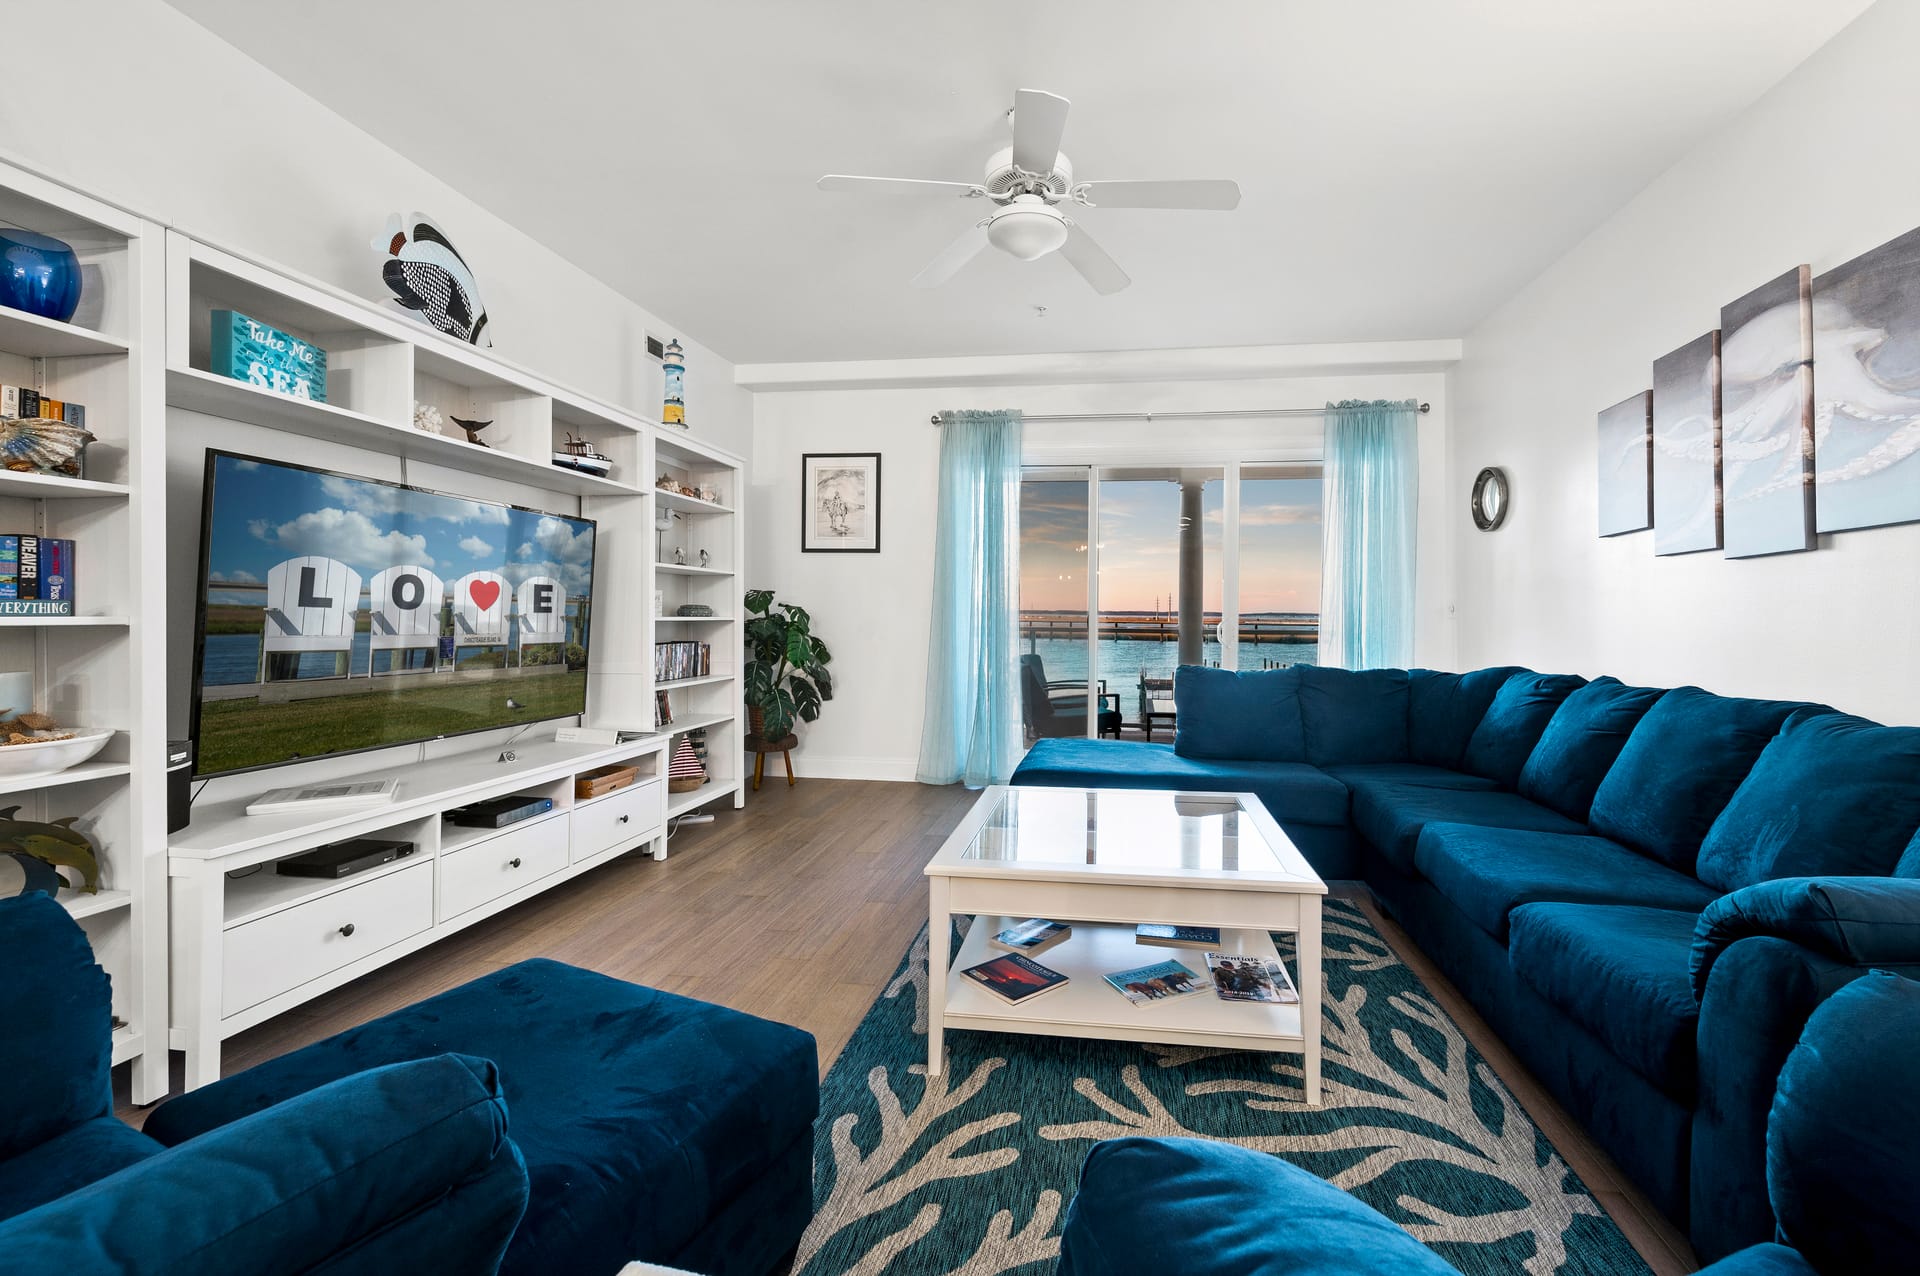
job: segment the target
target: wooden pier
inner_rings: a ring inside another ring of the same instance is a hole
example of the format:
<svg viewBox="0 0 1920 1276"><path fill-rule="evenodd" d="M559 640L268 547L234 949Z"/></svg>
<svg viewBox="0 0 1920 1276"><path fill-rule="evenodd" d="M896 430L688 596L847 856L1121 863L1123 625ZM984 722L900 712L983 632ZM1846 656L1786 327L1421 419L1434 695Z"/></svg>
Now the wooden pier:
<svg viewBox="0 0 1920 1276"><path fill-rule="evenodd" d="M1239 642L1245 644L1304 644L1318 642L1318 617L1251 616L1239 620ZM1174 643L1179 639L1179 618L1165 615L1103 613L1099 619L1098 639ZM1038 639L1085 640L1089 624L1085 613L1021 612L1019 633L1023 641ZM1221 617L1210 613L1204 623L1203 632L1209 641L1217 638Z"/></svg>

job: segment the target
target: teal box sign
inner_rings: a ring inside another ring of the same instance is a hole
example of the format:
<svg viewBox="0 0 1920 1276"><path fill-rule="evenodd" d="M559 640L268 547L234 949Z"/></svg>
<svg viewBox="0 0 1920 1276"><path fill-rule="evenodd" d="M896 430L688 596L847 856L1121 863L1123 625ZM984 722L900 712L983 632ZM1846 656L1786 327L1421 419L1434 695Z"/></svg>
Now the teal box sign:
<svg viewBox="0 0 1920 1276"><path fill-rule="evenodd" d="M326 402L327 352L312 344L232 310L213 310L211 316L210 371L287 395L320 402Z"/></svg>

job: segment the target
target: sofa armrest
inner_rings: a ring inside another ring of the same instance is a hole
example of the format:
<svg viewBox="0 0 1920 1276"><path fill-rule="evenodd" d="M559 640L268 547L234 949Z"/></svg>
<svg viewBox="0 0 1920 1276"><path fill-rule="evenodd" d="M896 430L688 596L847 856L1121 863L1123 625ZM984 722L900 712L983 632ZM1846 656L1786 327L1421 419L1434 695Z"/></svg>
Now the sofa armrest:
<svg viewBox="0 0 1920 1276"><path fill-rule="evenodd" d="M1691 984L1697 1001L1704 1001L1713 965L1731 944L1749 936L1771 936L1795 943L1832 960L1849 965L1920 963L1920 879L1869 877L1795 877L1764 882L1721 897L1704 909L1696 928L1690 961Z"/></svg>
<svg viewBox="0 0 1920 1276"><path fill-rule="evenodd" d="M114 1271L137 1276L196 1271L258 1276L319 1268L333 1255L381 1253L384 1237L419 1237L423 1215L437 1239L434 1255L439 1271L494 1272L526 1206L527 1170L507 1135L507 1111L492 1062L451 1054L378 1068L333 1082L187 1141L37 1209L0 1223L0 1249L12 1270L25 1272Z"/></svg>

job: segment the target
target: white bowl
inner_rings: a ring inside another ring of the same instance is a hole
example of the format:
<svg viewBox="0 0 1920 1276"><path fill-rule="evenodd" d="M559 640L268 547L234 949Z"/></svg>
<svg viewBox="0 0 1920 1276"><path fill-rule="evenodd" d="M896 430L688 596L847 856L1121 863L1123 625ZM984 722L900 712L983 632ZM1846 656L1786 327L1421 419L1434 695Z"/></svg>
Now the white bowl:
<svg viewBox="0 0 1920 1276"><path fill-rule="evenodd" d="M0 746L0 781L8 782L53 775L86 761L100 752L116 733L110 729L79 731L72 738Z"/></svg>

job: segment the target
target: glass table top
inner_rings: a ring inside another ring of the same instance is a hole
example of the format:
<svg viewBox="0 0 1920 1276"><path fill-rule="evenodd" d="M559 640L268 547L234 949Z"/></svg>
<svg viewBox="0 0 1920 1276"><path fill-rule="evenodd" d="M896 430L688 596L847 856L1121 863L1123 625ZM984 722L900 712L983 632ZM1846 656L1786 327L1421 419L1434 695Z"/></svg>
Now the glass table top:
<svg viewBox="0 0 1920 1276"><path fill-rule="evenodd" d="M958 859L964 862L1042 867L1076 865L1123 872L1293 875L1300 864L1297 851L1272 845L1262 827L1232 794L1175 794L1162 791L1083 790L1014 787L1007 789Z"/></svg>

